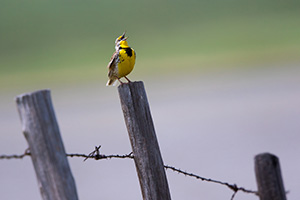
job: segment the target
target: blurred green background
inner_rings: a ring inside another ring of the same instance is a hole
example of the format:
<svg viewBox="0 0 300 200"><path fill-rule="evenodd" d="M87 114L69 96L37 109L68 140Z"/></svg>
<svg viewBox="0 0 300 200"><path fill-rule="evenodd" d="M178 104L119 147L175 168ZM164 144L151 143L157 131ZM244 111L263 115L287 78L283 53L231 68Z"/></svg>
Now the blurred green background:
<svg viewBox="0 0 300 200"><path fill-rule="evenodd" d="M125 29L129 38L129 44L137 51L137 61L135 70L130 77L141 80L147 77L160 75L170 77L183 75L196 74L200 68L203 71L213 68L236 67L248 67L258 63L291 62L300 62L300 1L296 0L279 1L275 0L224 0L152 1L123 1L119 0L109 1L83 1L79 0L65 1L23 1L1 0L0 8L0 89L21 87L25 85L38 85L43 88L53 84L60 85L71 85L84 82L93 81L106 82L107 72L106 67L114 50L114 41Z"/></svg>

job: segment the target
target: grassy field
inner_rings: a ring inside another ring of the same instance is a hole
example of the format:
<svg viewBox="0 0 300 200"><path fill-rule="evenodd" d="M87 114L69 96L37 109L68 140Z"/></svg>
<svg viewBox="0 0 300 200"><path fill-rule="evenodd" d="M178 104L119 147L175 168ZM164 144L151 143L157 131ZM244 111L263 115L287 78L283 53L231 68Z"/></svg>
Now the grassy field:
<svg viewBox="0 0 300 200"><path fill-rule="evenodd" d="M27 84L52 83L61 84L101 79L106 79L106 66L114 49L114 40L126 29L129 36L129 43L137 52L137 65L132 75L140 77L170 73L176 74L187 73L191 70L203 70L213 67L239 67L250 66L257 63L276 62L298 62L300 51L300 1L247 0L241 1L235 0L223 1L219 0L211 1L129 1L63 1L42 2L30 0L25 2L15 1L0 1L0 8L0 84L1 88L6 87L21 86L21 82Z"/></svg>

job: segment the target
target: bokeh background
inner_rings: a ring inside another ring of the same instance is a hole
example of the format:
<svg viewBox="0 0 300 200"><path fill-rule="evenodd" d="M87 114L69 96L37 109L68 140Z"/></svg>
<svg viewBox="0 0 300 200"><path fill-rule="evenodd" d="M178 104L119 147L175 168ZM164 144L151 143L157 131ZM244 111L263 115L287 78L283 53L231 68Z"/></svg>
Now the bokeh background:
<svg viewBox="0 0 300 200"><path fill-rule="evenodd" d="M23 153L28 146L21 132L21 126L14 99L19 94L47 88L51 89L53 102L67 153L90 153L96 145L102 145L102 154L125 154L131 151L116 87L106 87L107 75L107 65L114 50L114 40L126 30L129 37L128 42L137 52L136 66L129 79L144 81L163 158L165 163L202 176L232 183L256 191L253 157L259 153L271 152L280 158L283 177L289 199L299 199L300 136L300 0L236 0L136 1L132 0L124 1L78 1L21 1L1 0L0 8L0 154ZM82 161L78 158L69 159L80 199L142 199L133 160ZM28 157L21 160L0 160L0 199L41 199L31 161ZM172 199L230 199L232 192L226 187L189 178L167 170ZM259 199L255 196L238 192L235 199Z"/></svg>

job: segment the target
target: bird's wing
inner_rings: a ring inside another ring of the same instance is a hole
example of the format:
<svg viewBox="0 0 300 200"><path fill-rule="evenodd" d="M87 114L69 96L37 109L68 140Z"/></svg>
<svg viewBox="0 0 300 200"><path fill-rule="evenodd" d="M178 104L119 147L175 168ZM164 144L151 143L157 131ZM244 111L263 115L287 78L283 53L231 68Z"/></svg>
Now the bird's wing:
<svg viewBox="0 0 300 200"><path fill-rule="evenodd" d="M110 71L113 67L114 67L116 62L118 58L118 52L117 51L113 53L115 54L113 54L109 63L107 67Z"/></svg>

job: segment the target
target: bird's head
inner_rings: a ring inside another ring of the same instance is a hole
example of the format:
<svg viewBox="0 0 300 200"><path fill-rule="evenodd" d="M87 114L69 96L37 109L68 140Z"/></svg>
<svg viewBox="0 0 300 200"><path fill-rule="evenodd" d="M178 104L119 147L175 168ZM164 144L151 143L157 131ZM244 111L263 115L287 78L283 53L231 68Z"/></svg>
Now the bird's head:
<svg viewBox="0 0 300 200"><path fill-rule="evenodd" d="M126 40L129 38L127 37L125 37L126 30L123 34L116 39L115 44L116 49L120 47L128 47L128 44Z"/></svg>

